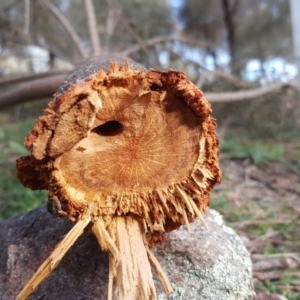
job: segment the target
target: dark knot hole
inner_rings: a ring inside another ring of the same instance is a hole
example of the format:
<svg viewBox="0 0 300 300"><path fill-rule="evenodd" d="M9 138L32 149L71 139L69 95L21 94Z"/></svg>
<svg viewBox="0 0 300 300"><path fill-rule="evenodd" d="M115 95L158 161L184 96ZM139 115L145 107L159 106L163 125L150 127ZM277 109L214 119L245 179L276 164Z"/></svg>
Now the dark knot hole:
<svg viewBox="0 0 300 300"><path fill-rule="evenodd" d="M110 120L112 121L107 121L107 122L94 128L92 131L93 132L98 134L102 136L114 136L119 134L122 133L123 129L123 125L119 122L115 120Z"/></svg>

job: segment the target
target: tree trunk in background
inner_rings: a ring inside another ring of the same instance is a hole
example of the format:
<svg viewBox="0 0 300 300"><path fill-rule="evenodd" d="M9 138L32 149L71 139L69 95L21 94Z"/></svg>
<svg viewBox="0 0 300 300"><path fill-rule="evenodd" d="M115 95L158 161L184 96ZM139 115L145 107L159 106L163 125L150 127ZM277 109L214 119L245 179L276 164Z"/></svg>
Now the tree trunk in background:
<svg viewBox="0 0 300 300"><path fill-rule="evenodd" d="M290 0L291 21L293 35L294 53L295 58L298 70L298 82L300 88L300 33L300 1L298 0Z"/></svg>
<svg viewBox="0 0 300 300"><path fill-rule="evenodd" d="M236 67L235 60L235 26L233 20L233 12L230 6L229 0L222 0L223 16L224 22L227 32L227 41L229 49L231 60L231 70L233 74L238 75L239 72Z"/></svg>
<svg viewBox="0 0 300 300"><path fill-rule="evenodd" d="M92 0L85 0L86 13L87 15L89 32L90 34L90 38L92 46L92 56L96 56L100 55L101 51L100 39L99 38L98 32L97 23L94 6Z"/></svg>

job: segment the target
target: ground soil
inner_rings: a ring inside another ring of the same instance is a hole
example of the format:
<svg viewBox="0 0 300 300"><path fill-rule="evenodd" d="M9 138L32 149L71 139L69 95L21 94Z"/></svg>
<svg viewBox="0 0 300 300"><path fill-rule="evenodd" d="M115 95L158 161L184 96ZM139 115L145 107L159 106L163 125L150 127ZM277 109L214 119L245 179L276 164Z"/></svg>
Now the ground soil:
<svg viewBox="0 0 300 300"><path fill-rule="evenodd" d="M223 173L223 182L215 188L212 197L212 207L220 211L229 225L233 227L241 237L252 256L253 264L253 280L256 286L257 294L257 300L268 299L300 299L300 232L299 228L300 222L300 172L291 165L280 163L264 163L255 166L250 160L231 160L221 159L221 166Z"/></svg>

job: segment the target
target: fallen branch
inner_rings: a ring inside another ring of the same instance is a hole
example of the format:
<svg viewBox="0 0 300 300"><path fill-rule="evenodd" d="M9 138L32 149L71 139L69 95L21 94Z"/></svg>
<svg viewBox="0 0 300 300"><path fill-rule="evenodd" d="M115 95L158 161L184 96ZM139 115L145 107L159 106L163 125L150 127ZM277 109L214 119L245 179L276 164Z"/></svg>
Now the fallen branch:
<svg viewBox="0 0 300 300"><path fill-rule="evenodd" d="M264 184L266 187L279 193L281 191L292 193L298 195L300 195L300 192L299 192L295 189L287 187L288 188L280 187L280 186L278 187L274 185L270 182L261 178L252 175L251 174L250 179L253 179ZM281 193L282 195L285 193Z"/></svg>
<svg viewBox="0 0 300 300"><path fill-rule="evenodd" d="M51 76L38 80L29 81L0 95L0 109L1 109L17 104L24 103L30 101L39 99L45 97L51 97L58 88L64 79L65 75L58 75L54 76ZM274 83L267 87L261 87L259 88L234 92L209 93L205 93L205 97L209 102L214 103L225 103L237 101L248 100L256 98L265 95L269 93L275 92L283 88L287 88L300 89L297 85L296 81L291 81L286 83ZM281 220L271 220L275 222L281 223ZM239 223L238 226L242 226Z"/></svg>
<svg viewBox="0 0 300 300"><path fill-rule="evenodd" d="M277 259L262 260L255 263L253 263L253 272L263 272L276 269L294 269L299 268L300 264L300 262L293 258L275 258Z"/></svg>
<svg viewBox="0 0 300 300"><path fill-rule="evenodd" d="M223 103L239 101L248 100L255 98L257 98L265 95L279 90L283 88L290 88L299 90L299 88L296 81L292 80L294 81L284 82L274 83L264 87L254 88L256 89L244 90L235 92L213 93L206 93L206 98L209 102L214 103Z"/></svg>
<svg viewBox="0 0 300 300"><path fill-rule="evenodd" d="M59 75L63 75L65 76L70 72L65 70L63 71L51 71L39 73L21 74L23 75L14 76L6 78L0 79L0 87L12 84L22 83L33 80L53 76Z"/></svg>
<svg viewBox="0 0 300 300"><path fill-rule="evenodd" d="M177 35L172 34L170 35L157 36L144 41L144 45L151 46L162 42L169 41L177 39L176 36ZM138 51L141 49L141 45L140 44L136 44L132 46L123 51L120 52L120 55L124 56L128 56L133 53Z"/></svg>
<svg viewBox="0 0 300 300"><path fill-rule="evenodd" d="M231 226L235 226L239 228L242 227L247 226L265 225L272 225L285 224L289 224L293 223L293 220L289 219L267 219L265 220L247 220L239 222L235 222L231 223Z"/></svg>
<svg viewBox="0 0 300 300"><path fill-rule="evenodd" d="M34 80L22 84L15 88L1 94L0 97L0 109L6 108L14 105L31 101L47 97L51 97L55 93L65 77L65 73L64 75L57 75Z"/></svg>
<svg viewBox="0 0 300 300"><path fill-rule="evenodd" d="M250 253L254 251L258 248L262 246L269 240L274 238L279 235L279 232L277 231L271 231L255 239L251 242L251 246L247 249L251 252Z"/></svg>
<svg viewBox="0 0 300 300"><path fill-rule="evenodd" d="M290 252L292 253L283 253L265 254L252 254L251 257L253 261L269 259L284 258L291 258L300 260L299 253L295 252Z"/></svg>
<svg viewBox="0 0 300 300"><path fill-rule="evenodd" d="M263 272L254 272L253 275L254 283L261 282L263 282L273 280L277 280L281 279L282 276L297 276L299 272L296 275L295 272L289 272L286 270L273 270L275 271Z"/></svg>

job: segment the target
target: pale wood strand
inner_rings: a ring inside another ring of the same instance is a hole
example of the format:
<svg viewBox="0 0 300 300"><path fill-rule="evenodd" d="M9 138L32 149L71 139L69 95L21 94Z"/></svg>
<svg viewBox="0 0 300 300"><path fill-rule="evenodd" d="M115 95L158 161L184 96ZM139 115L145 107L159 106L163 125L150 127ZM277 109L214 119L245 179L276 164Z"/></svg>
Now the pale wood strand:
<svg viewBox="0 0 300 300"><path fill-rule="evenodd" d="M57 246L46 260L40 267L25 286L21 292L17 296L16 300L25 300L36 288L54 269L59 263L63 257L69 249L83 232L84 228L88 225L92 218L88 217L78 221L63 239Z"/></svg>

